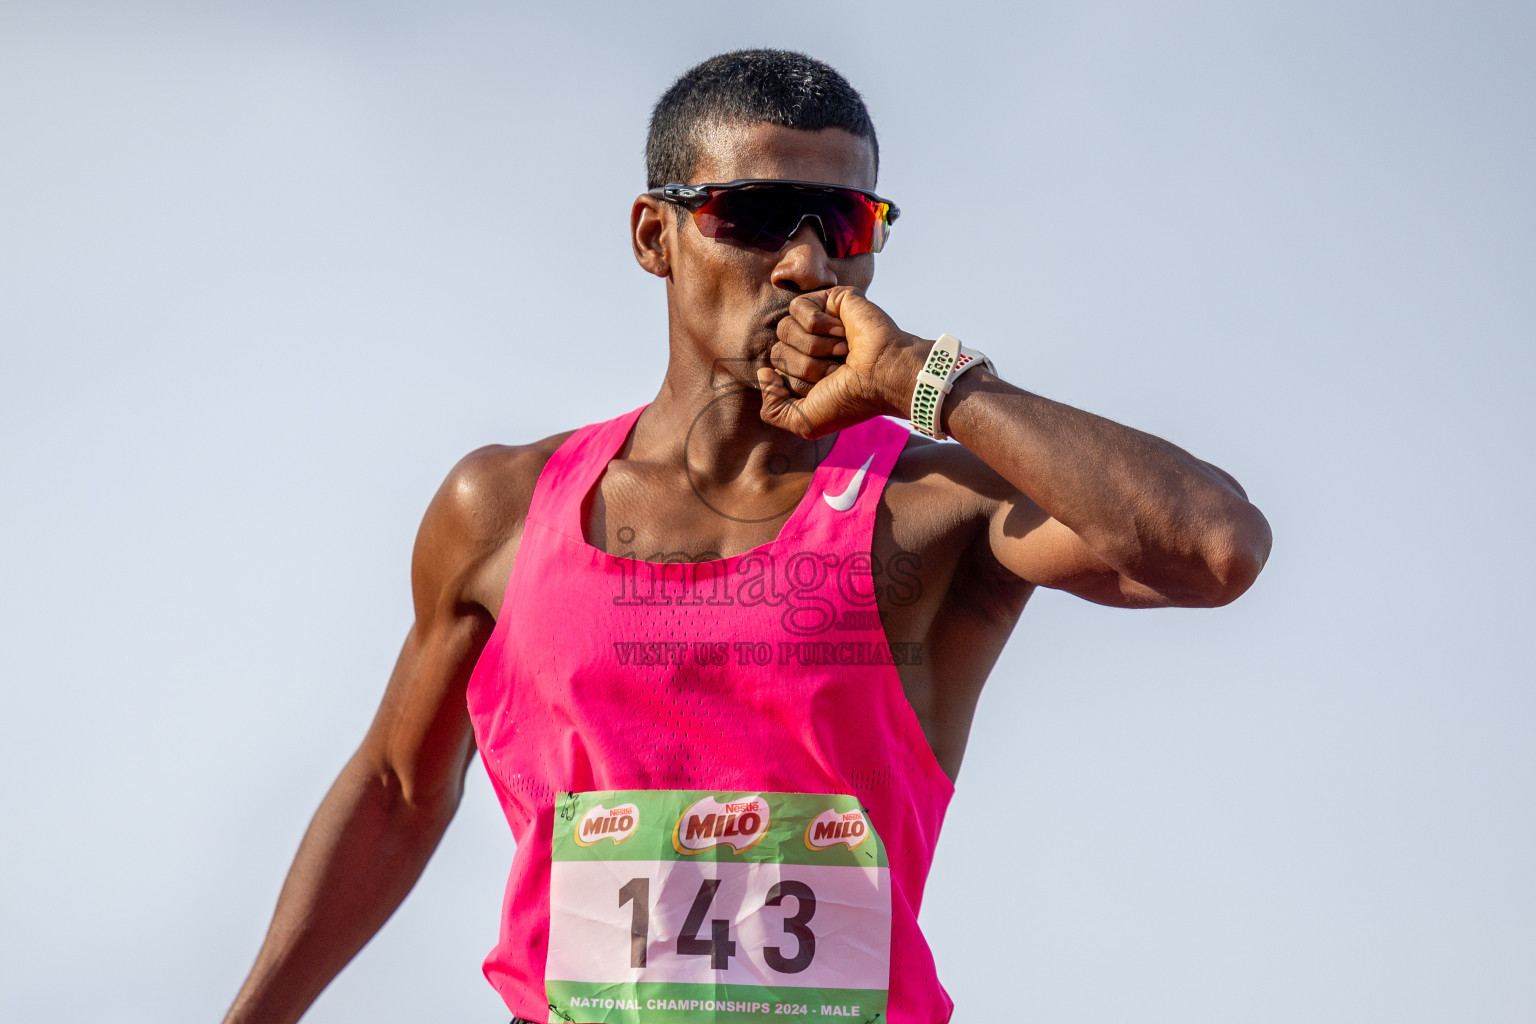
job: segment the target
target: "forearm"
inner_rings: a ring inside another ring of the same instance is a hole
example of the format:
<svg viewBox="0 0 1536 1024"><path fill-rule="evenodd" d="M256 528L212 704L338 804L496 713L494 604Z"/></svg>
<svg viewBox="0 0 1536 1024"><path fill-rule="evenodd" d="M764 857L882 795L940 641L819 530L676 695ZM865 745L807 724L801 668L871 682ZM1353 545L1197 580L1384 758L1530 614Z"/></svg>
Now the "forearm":
<svg viewBox="0 0 1536 1024"><path fill-rule="evenodd" d="M413 807L386 773L374 772L355 758L344 769L318 809L304 837L283 886L269 931L253 968L227 1016L225 1024L288 1024L297 1021L318 995L384 923L413 887L450 821L455 806Z"/></svg>
<svg viewBox="0 0 1536 1024"><path fill-rule="evenodd" d="M1230 476L1166 441L1093 414L1029 393L978 369L959 377L942 410L942 427L1053 518L1067 526L1115 570L1182 603L1224 603L1248 587L1267 557L1270 540L1268 525Z"/></svg>

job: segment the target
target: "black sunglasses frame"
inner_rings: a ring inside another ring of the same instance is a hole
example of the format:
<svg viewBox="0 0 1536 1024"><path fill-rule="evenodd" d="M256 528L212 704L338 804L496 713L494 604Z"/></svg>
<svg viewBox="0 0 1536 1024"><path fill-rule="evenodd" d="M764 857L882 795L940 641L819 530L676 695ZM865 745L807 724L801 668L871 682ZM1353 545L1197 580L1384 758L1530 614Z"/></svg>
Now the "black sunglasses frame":
<svg viewBox="0 0 1536 1024"><path fill-rule="evenodd" d="M829 183L787 179L739 179L724 183L704 183L697 185L674 183L648 190L646 195L696 211L710 200L711 190L720 191L730 190L746 186L763 186L767 185L786 186L808 191L831 192L852 192L863 196L878 204L885 204L889 209L884 219L887 225L893 224L901 212L895 204L871 191L857 188Z"/></svg>

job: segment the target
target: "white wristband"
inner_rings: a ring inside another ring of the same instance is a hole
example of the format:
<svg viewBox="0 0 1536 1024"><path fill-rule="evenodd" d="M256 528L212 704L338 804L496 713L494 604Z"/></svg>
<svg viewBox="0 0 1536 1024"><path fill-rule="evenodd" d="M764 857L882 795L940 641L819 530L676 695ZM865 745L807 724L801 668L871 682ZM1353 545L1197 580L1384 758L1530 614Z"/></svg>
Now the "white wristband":
<svg viewBox="0 0 1536 1024"><path fill-rule="evenodd" d="M940 413L944 397L952 389L954 382L962 373L976 365L983 365L991 374L996 372L989 358L980 352L963 346L956 337L942 333L930 350L923 368L918 374L912 398L910 419L914 429L928 437L943 439L948 436L939 429Z"/></svg>

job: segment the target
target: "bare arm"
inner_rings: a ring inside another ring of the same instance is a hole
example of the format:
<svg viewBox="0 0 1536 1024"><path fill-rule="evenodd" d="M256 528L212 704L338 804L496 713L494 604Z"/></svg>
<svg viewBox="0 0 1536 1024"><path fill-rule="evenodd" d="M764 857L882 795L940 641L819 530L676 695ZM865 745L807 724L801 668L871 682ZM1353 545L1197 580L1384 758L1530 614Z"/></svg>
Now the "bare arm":
<svg viewBox="0 0 1536 1024"><path fill-rule="evenodd" d="M946 430L1010 485L1000 494L989 524L988 539L996 559L1017 575L1032 582L1068 590L1101 603L1129 606L1216 606L1235 600L1254 582L1270 551L1269 524L1232 477L1171 443L1104 418L1029 393L975 369L957 382L942 410Z"/></svg>
<svg viewBox="0 0 1536 1024"><path fill-rule="evenodd" d="M941 426L976 458L955 460L967 492L982 496L987 520L986 541L995 559L1024 581L1071 591L1104 604L1211 606L1230 602L1250 586L1267 558L1272 540L1268 523L1231 476L1159 438L1024 391L980 369L962 376L943 403ZM856 289L836 287L794 298L772 353L791 379L787 388L766 368L759 373L765 421L814 437L878 414L908 416L912 386L932 343L907 333Z"/></svg>
<svg viewBox="0 0 1536 1024"><path fill-rule="evenodd" d="M415 617L380 706L363 741L325 797L303 839L281 892L270 928L255 963L226 1018L226 1024L289 1024L298 1020L325 987L389 918L416 882L455 813L475 746L465 700L466 683L494 624L484 594L494 593L496 566L504 562L527 507L496 484L519 449L500 449L470 456L452 473L429 506L416 542L412 571Z"/></svg>

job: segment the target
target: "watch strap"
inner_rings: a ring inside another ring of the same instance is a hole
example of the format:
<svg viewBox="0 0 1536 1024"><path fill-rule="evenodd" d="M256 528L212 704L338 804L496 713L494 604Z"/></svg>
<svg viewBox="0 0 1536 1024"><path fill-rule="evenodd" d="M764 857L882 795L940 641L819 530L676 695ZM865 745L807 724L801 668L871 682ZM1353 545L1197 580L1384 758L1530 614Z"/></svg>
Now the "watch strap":
<svg viewBox="0 0 1536 1024"><path fill-rule="evenodd" d="M951 390L955 381L961 374L977 365L982 365L990 372L996 374L991 360L981 352L963 346L958 339L947 334L941 334L931 347L922 370L918 373L911 402L910 419L914 429L928 437L942 440L948 436L939 429L940 413L944 398Z"/></svg>

